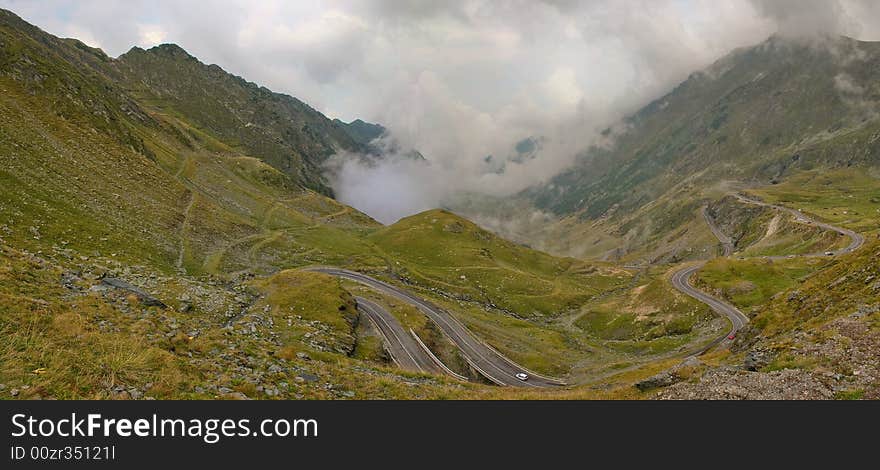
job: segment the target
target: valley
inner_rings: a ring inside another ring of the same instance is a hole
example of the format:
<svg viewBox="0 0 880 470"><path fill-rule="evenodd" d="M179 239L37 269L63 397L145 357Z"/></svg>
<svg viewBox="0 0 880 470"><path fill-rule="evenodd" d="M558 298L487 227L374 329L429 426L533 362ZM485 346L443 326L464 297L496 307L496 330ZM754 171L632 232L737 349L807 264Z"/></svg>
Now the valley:
<svg viewBox="0 0 880 470"><path fill-rule="evenodd" d="M272 91L204 63L175 44L133 49L115 59L78 41L53 36L0 9L0 338L0 397L7 399L471 399L880 398L877 350L880 339L880 118L865 112L880 96L875 78L880 56L878 44L839 37L831 52L773 39L730 54L631 116L613 146L588 149L561 175L500 201L476 195L384 225L338 199L327 161L342 155L382 159L372 140L388 131L378 124L330 119L297 98ZM845 74L860 86L865 106L853 106L835 87L834 77ZM487 222L487 214L512 222L534 213L545 214L541 221L507 230Z"/></svg>

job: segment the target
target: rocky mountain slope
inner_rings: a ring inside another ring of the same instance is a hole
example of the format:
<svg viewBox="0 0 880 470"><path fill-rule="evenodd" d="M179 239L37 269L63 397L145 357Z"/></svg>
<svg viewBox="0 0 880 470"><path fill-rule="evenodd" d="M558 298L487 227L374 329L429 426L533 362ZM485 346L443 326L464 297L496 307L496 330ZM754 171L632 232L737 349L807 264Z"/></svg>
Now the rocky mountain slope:
<svg viewBox="0 0 880 470"><path fill-rule="evenodd" d="M360 119L356 119L348 123L346 123L338 119L332 121L337 125L342 127L345 131L355 142L366 145L375 139L380 137L388 131L382 126L378 124L368 123Z"/></svg>

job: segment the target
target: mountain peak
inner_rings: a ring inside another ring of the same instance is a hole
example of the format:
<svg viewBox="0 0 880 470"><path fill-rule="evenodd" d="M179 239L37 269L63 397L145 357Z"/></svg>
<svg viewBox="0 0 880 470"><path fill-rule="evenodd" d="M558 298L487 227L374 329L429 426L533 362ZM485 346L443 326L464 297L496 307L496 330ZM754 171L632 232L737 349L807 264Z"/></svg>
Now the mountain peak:
<svg viewBox="0 0 880 470"><path fill-rule="evenodd" d="M387 131L382 125L366 122L361 119L356 119L348 123L336 118L333 122L341 128L355 141L362 144L368 144L373 140L383 135Z"/></svg>
<svg viewBox="0 0 880 470"><path fill-rule="evenodd" d="M177 44L169 43L165 43L146 49L136 46L132 47L129 51L121 55L120 58L132 55L148 54L154 56L160 56L164 57L185 59L188 60L196 58L190 54L184 49Z"/></svg>
<svg viewBox="0 0 880 470"><path fill-rule="evenodd" d="M182 56L188 58L194 58L188 52L178 45L173 43L165 43L152 47L145 52L154 53L158 53L170 55L175 56Z"/></svg>

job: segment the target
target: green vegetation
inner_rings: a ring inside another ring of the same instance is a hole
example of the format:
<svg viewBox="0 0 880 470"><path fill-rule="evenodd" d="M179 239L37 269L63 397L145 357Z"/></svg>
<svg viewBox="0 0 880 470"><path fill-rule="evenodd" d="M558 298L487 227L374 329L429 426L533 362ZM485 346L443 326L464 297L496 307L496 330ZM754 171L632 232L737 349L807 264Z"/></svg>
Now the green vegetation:
<svg viewBox="0 0 880 470"><path fill-rule="evenodd" d="M291 358L296 351L291 349L296 344L311 343L321 350L329 350L351 355L358 339L353 334L359 320L354 300L348 292L341 287L339 280L323 274L300 271L282 271L268 278L255 281L252 285L264 293L263 302L264 312L269 314L273 324L282 324L283 334L278 337L283 346L279 355Z"/></svg>
<svg viewBox="0 0 880 470"><path fill-rule="evenodd" d="M711 316L704 305L674 290L662 270L657 270L649 275L645 282L619 295L613 296L593 309L584 311L575 324L581 328L600 338L612 340L623 340L634 338L649 340L668 335L677 335L689 333L697 321L704 321Z"/></svg>
<svg viewBox="0 0 880 470"><path fill-rule="evenodd" d="M835 394L835 399L840 400L859 400L863 398L864 394L864 390L857 389L855 390L840 391Z"/></svg>
<svg viewBox="0 0 880 470"><path fill-rule="evenodd" d="M110 398L116 385L139 386L150 382L150 395L159 398L176 396L181 390L188 375L182 360L164 348L143 337L142 333L152 327L151 320L130 318L93 295L71 297L68 290L57 283L62 271L38 258L0 246L0 332L4 339L0 348L0 381L8 387L20 390L22 398Z"/></svg>
<svg viewBox="0 0 880 470"><path fill-rule="evenodd" d="M557 258L510 242L479 228L475 224L445 211L435 210L408 217L389 227L378 231L369 237L383 253L396 261L391 267L397 275L411 282L448 291L461 300L480 302L487 306L509 312L513 316L525 318L555 317L582 304L598 292L612 288L628 280L629 274L622 270L599 264L590 264L567 258Z"/></svg>
<svg viewBox="0 0 880 470"><path fill-rule="evenodd" d="M769 202L775 203L798 209L815 216L821 220L863 233L873 234L880 231L880 173L859 169L850 168L831 171L823 170L814 170L802 172L779 184L751 191Z"/></svg>
<svg viewBox="0 0 880 470"><path fill-rule="evenodd" d="M854 253L840 257L835 262L806 279L794 290L785 295L776 296L761 310L753 321L754 325L759 328L768 336L785 331L790 331L796 327L818 327L842 315L856 311L862 305L875 305L880 291L880 266L876 261L880 251L880 246L875 240Z"/></svg>
<svg viewBox="0 0 880 470"><path fill-rule="evenodd" d="M165 44L146 50L135 47L112 63L108 72L121 83L135 99L161 112L175 116L191 124L183 131L194 140L199 141L210 151L221 152L227 149L259 158L308 188L331 194L321 173L321 164L338 149L356 152L366 150L365 146L351 137L348 130L293 97L275 93L227 73L215 65L204 65L175 44Z"/></svg>
<svg viewBox="0 0 880 470"><path fill-rule="evenodd" d="M723 297L742 309L748 309L765 303L775 295L799 285L808 275L828 262L822 258L803 258L797 257L792 259L774 260L761 258L749 259L716 258L707 263L697 274L694 280L695 285L704 290L711 292L718 292Z"/></svg>

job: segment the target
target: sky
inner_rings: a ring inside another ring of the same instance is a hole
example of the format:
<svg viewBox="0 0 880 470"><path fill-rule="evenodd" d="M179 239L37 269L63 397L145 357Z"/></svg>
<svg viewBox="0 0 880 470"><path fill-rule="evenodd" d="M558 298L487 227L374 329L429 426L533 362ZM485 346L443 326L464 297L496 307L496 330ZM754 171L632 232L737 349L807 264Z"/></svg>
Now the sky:
<svg viewBox="0 0 880 470"><path fill-rule="evenodd" d="M1 5L55 35L76 38L115 57L134 46L147 47L166 42L176 43L206 63L216 63L228 71L277 91L296 96L329 116L348 121L357 118L386 125L401 149L416 148L428 159L426 163L391 155L381 164L367 165L341 154L327 170L339 198L386 223L412 213L444 205L454 194L473 192L502 197L542 183L572 164L579 150L600 142L600 132L735 48L756 44L775 33L802 38L820 33L843 34L866 40L880 40L880 0L452 0L296 1L268 0L166 1L158 0L0 0ZM535 158L515 159L514 144L528 137L541 137Z"/></svg>

